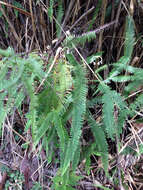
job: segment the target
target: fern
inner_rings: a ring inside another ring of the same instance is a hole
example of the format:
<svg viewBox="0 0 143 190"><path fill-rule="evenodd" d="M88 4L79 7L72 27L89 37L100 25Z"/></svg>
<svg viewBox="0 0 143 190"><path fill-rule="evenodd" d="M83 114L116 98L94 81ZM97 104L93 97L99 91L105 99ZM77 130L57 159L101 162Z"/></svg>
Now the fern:
<svg viewBox="0 0 143 190"><path fill-rule="evenodd" d="M73 95L73 103L72 118L72 122L71 129L70 138L67 144L67 149L65 154L65 158L62 165L62 176L65 173L70 165L70 162L72 162L74 158L75 153L79 145L79 139L81 135L81 130L83 122L83 117L85 113L86 107L86 96L87 90L86 83L85 72L81 66L77 64L73 56L71 54L67 56L71 64L76 65L74 72L75 76L74 88Z"/></svg>
<svg viewBox="0 0 143 190"><path fill-rule="evenodd" d="M94 142L93 142L89 145L88 146L84 146L82 149L81 156L81 161L84 160L85 162L85 170L89 176L90 172L91 160L91 155L98 155L96 154L97 152L96 153L97 148L97 144L95 140Z"/></svg>
<svg viewBox="0 0 143 190"><path fill-rule="evenodd" d="M141 83L142 85L143 79L142 78L143 74L143 70L141 67L140 69L134 68L135 71L131 77L131 82L125 87L125 91L129 93L131 93L131 92L136 90L142 86Z"/></svg>
<svg viewBox="0 0 143 190"><path fill-rule="evenodd" d="M103 107L103 119L106 131L109 137L113 140L115 136L121 134L123 126L124 123L128 113L126 109L126 105L123 100L121 96L116 91L110 90L110 88L104 84L104 85L99 86L100 91L103 93L102 99ZM115 118L114 113L115 104L117 106L119 114L120 117L118 118ZM122 119L122 122L120 123L119 118L121 119ZM117 124L117 119L119 121ZM118 125L119 122L120 124Z"/></svg>
<svg viewBox="0 0 143 190"><path fill-rule="evenodd" d="M126 20L125 37L124 52L124 56L122 56L118 62L112 65L114 66L113 70L110 73L109 77L104 81L107 83L109 83L111 80L115 82L126 82L131 80L131 78L132 77L128 76L119 75L123 70L127 72L127 71L131 73L134 72L135 69L131 66L128 66L129 61L130 62L132 54L135 41L134 34L135 36L134 27L134 22L131 16L127 16Z"/></svg>
<svg viewBox="0 0 143 190"><path fill-rule="evenodd" d="M113 138L116 133L115 127L114 112L114 101L113 99L111 90L109 90L108 87L105 91L105 92L102 97L103 109L103 117L104 125L106 126L106 130L109 137L113 139Z"/></svg>
<svg viewBox="0 0 143 190"><path fill-rule="evenodd" d="M1 97L0 102L0 106L1 110L0 115L0 126L2 129L6 116L13 113L13 109L20 109L25 97L29 97L29 109L26 116L27 120L25 131L29 128L31 128L33 141L35 146L40 142L41 142L45 149L48 160L50 163L57 152L60 153L60 168L53 180L55 189L72 189L71 185L76 185L77 180L79 179L74 173L81 157L82 149L80 142L85 113L87 113L88 120L87 120L95 139L88 148L84 147L88 153L86 157L83 153L82 155L82 159L87 158L88 166L90 166L90 155L98 152L101 157L103 165L106 175L108 175L108 147L106 137L106 135L113 140L122 133L123 126L127 117L142 108L142 100L143 96L139 95L132 104L128 108L126 103L124 97L109 87L110 82L122 83L129 82L124 92L131 93L133 88L138 87L143 82L142 77L143 71L128 64L130 62L133 50L135 40L134 37L134 25L133 20L129 15L126 20L124 54L117 63L112 64L113 68L107 79L103 81L101 76L98 73L106 67L99 68L96 72L100 79L99 86L95 85L92 90L95 90L92 100L86 101L87 89L87 82L86 69L76 61L73 55L71 54L57 58L57 62L47 78L39 94L34 94L38 84L45 78L46 74L43 70L43 62L36 52L30 53L27 58L23 58L19 55L14 53L13 49L0 50L0 54L3 58L0 62L0 93ZM64 40L65 46L73 48L74 45L83 44L88 40L90 41L96 37L95 32L88 32L78 36L69 35L69 37ZM102 119L98 125L88 109L93 109L96 105L101 106L102 112ZM61 25L63 14L62 0L58 1L57 20ZM54 0L50 0L49 3L48 13L51 22L53 22ZM93 55L87 59L89 64L96 59L96 55ZM60 35L61 29L57 25L57 35ZM95 96L97 92L100 92L100 97ZM116 110L119 114L114 114ZM123 75L123 73L127 73L127 75ZM98 5L100 6L101 2Z"/></svg>
<svg viewBox="0 0 143 190"><path fill-rule="evenodd" d="M78 176L73 172L70 172L70 170L67 170L67 171L62 177L61 172L60 169L57 173L57 174L53 179L54 184L52 185L52 189L63 190L76 190L76 189L72 187L78 185L77 181L78 182L82 177Z"/></svg>
<svg viewBox="0 0 143 190"><path fill-rule="evenodd" d="M115 91L113 91L113 96L114 104L116 105L116 109L118 110L114 110L118 112L117 116L116 117L118 118L115 118L115 122L116 130L117 130L116 132L116 136L122 134L122 130L124 126L126 120L129 114L128 108L126 103L121 95Z"/></svg>
<svg viewBox="0 0 143 190"><path fill-rule="evenodd" d="M13 67L11 72L10 75L11 75L9 80L6 80L6 74L5 76L5 80L1 81L1 84L0 85L1 89L0 90L6 90L10 88L18 82L18 81L21 77L24 70L24 64L25 63L21 62L23 64L20 64L20 60L16 60L17 64L18 62L17 66ZM15 78L15 74L18 72L17 76Z"/></svg>
<svg viewBox="0 0 143 190"><path fill-rule="evenodd" d="M72 47L77 46L79 44L84 45L86 41L90 42L92 40L96 38L96 35L94 31L92 32L88 32L78 36L70 35L66 38L64 42L64 46L66 46L70 48L74 48ZM74 46L73 45L74 43Z"/></svg>
<svg viewBox="0 0 143 190"><path fill-rule="evenodd" d="M49 2L48 13L48 15L51 23L53 20L53 16L54 4L54 0L50 0Z"/></svg>
<svg viewBox="0 0 143 190"><path fill-rule="evenodd" d="M108 172L108 147L105 134L103 130L96 122L92 117L90 113L88 116L88 122L90 126L92 131L95 138L96 144L101 155L101 156L103 167L107 176Z"/></svg>
<svg viewBox="0 0 143 190"><path fill-rule="evenodd" d="M61 156L61 160L63 156L63 152L65 151L65 142L67 141L68 137L67 131L65 130L62 119L63 110L63 106L59 98L53 90L50 89L52 88L47 88L43 93L39 95L38 100L39 104L39 108L37 108L39 117L38 124L39 128L35 139L35 146L36 146L41 138L46 136L46 134L52 134L53 128L55 129L55 133L53 137L46 137L50 140L48 140L48 145L46 145L47 148L51 146L49 142L53 141L54 136L58 135L60 141L59 145Z"/></svg>
<svg viewBox="0 0 143 190"><path fill-rule="evenodd" d="M76 169L78 165L80 160L81 152L78 150L81 150L81 146L80 143L79 143L77 148L74 154L73 160L72 163L72 171L76 171Z"/></svg>
<svg viewBox="0 0 143 190"><path fill-rule="evenodd" d="M52 162L54 156L55 156L54 148L55 148L53 145L52 140L56 142L57 142L56 138L57 138L55 134L56 132L55 128L54 127L49 130L47 130L47 135L45 135L42 142L42 146L45 150L46 152L47 162L50 163L51 163L51 160Z"/></svg>
<svg viewBox="0 0 143 190"><path fill-rule="evenodd" d="M55 126L57 133L60 139L60 143L61 155L63 151L64 152L66 147L66 143L68 140L68 134L64 127L62 123L62 121L61 117L60 117L58 112L56 111L55 110L54 115L53 122Z"/></svg>
<svg viewBox="0 0 143 190"><path fill-rule="evenodd" d="M19 109L25 97L25 94L29 94L30 100L29 112L27 115L28 120L26 126L27 128L31 126L32 130L32 133L33 141L36 133L37 113L36 109L37 103L37 98L35 94L35 80L39 80L40 81L45 74L42 70L42 65L43 63L39 61L39 56L33 56L33 54L30 54L28 58L26 59L21 58L19 54L14 54L14 51L10 48L6 49L8 50L0 50L2 56L6 56L1 60L1 70L0 72L4 74L1 75L0 88L0 90L4 92L7 95L8 99L7 103L5 107L6 110L5 110L7 114L11 112L14 108L15 106L15 109ZM4 122L4 117L3 120Z"/></svg>
<svg viewBox="0 0 143 190"><path fill-rule="evenodd" d="M54 84L53 82L54 89L58 95L61 100L66 97L66 92L70 91L71 87L72 89L73 80L71 74L73 67L71 66L65 61L61 59L60 61L59 59L59 63L55 66L53 73L53 80Z"/></svg>
<svg viewBox="0 0 143 190"><path fill-rule="evenodd" d="M50 112L49 115L48 113L45 119L42 117L42 121L43 120L40 127L37 131L37 133L35 139L35 144L34 142L35 146L39 143L40 139L44 136L50 127L52 127L53 123L52 125L53 113Z"/></svg>
<svg viewBox="0 0 143 190"><path fill-rule="evenodd" d="M51 126L55 127L57 133L60 140L60 146L59 146L62 152L64 152L66 139L68 138L68 136L67 132L64 127L65 122L64 122L62 118L65 113L67 110L69 103L70 99L68 99L69 95L65 92L69 91L72 85L71 68L65 61L61 59L57 65L56 64L54 68L49 80L49 78L47 79L51 82L46 84L49 86L38 95L38 106L37 108L40 119L38 121L38 126L40 126L40 127L37 134L35 146L38 143L41 138L42 137L46 134L47 130L51 131ZM45 119L46 118L47 118L46 122L44 125L42 124ZM38 135L42 132L43 130L42 134L43 135ZM49 119L46 117L50 115ZM50 124L50 129L49 127Z"/></svg>
<svg viewBox="0 0 143 190"><path fill-rule="evenodd" d="M125 32L126 30L125 39L124 54L125 57L130 58L131 58L132 52L133 52L134 42L135 41L134 38L134 22L132 17L131 16L127 16L126 21L126 27Z"/></svg>

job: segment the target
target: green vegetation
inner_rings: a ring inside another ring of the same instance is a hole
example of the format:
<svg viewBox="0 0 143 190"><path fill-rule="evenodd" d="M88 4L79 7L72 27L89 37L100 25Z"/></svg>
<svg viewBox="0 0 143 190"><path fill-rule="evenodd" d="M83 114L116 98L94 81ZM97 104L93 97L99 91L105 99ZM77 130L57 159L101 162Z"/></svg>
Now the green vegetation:
<svg viewBox="0 0 143 190"><path fill-rule="evenodd" d="M12 142L12 135L10 144L14 141L19 145L24 153L20 157L27 165L27 169L21 169L24 176L18 172L9 174L9 179L5 184L6 190L13 186L9 183L16 183L22 190L22 185L26 183L27 187L30 188L29 182L32 178L32 184L31 189L42 189L46 188L46 183L49 179L50 188L54 190L74 190L86 176L93 176L93 170L96 174L101 170L105 178L110 181L110 188L103 183L99 182L95 182L93 186L99 187L102 189L109 189L123 186L126 190L125 180L125 176L122 172L125 168L119 163L120 157L128 152L130 146L130 154L137 152L136 157L140 157L142 153L142 131L133 133L138 136L135 144L123 144L125 131L130 134L126 129L128 124L132 128L132 121L142 123L143 93L142 95L143 69L132 62L137 40L135 32L135 22L130 12L126 15L125 26L123 34L124 40L121 53L117 57L116 62L109 58L104 64L98 65L98 58L102 62L105 55L101 50L97 53L93 52L87 56L80 54L81 48L86 49L87 44L93 43L97 38L94 26L94 22L100 13L101 7L103 8L104 1L99 1L88 26L87 31L77 35L65 33L64 28L68 20L66 16L71 10L73 5L71 1L66 14L64 5L62 1L58 1L50 0L47 10L45 4L40 1L36 1L33 6L42 6L48 17L51 33L48 39L52 39L57 38L56 42L51 41L53 48L41 54L38 50L31 50L32 43L38 44L38 38L35 27L34 14L31 9L33 37L34 42L25 42L30 44L29 50L21 53L10 47L6 49L0 49L0 130L1 136L3 139L5 127L12 126L8 129L17 135ZM39 174L45 166L45 162L49 165L57 165L54 174L46 174L47 178L46 181L43 176ZM30 169L31 162L35 155L39 165L34 170ZM14 12L17 20L23 6L15 0L13 6L20 8L19 12ZM111 12L111 5L104 8L107 12L101 15L109 19ZM47 33L42 32L42 37L43 45L41 50L45 48L45 41ZM20 118L21 130L16 129L17 120L16 115ZM24 45L19 40L19 47L23 50ZM116 155L114 159L110 158L113 150ZM7 20L7 18L1 8L1 15ZM116 164L112 167L111 161L117 160ZM91 169L96 161L96 169ZM99 45L102 40L102 34L99 38ZM116 1L115 8L118 6L119 1ZM41 19L46 15L41 13ZM39 172L35 178L34 173ZM12 27L8 21L4 22L7 23ZM22 168L22 163L18 166ZM24 37L26 41L28 37Z"/></svg>

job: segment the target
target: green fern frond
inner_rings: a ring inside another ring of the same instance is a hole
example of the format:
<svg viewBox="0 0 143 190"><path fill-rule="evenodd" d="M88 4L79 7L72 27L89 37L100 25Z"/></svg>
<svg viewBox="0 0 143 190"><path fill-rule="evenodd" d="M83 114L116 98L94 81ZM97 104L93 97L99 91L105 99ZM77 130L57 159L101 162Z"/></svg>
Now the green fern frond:
<svg viewBox="0 0 143 190"><path fill-rule="evenodd" d="M71 87L72 89L73 80L71 74L71 73L73 69L73 67L66 62L68 61L61 59L59 59L59 62L55 67L53 71L53 76L52 74L53 82L53 86L55 87L53 87L56 92L61 100L66 97L66 92L70 91Z"/></svg>
<svg viewBox="0 0 143 190"><path fill-rule="evenodd" d="M58 136L60 139L60 147L61 151L65 152L63 151L65 151L66 143L68 140L68 134L64 127L62 123L62 120L60 116L59 117L59 112L55 111L53 113L53 122L54 126L56 129Z"/></svg>
<svg viewBox="0 0 143 190"><path fill-rule="evenodd" d="M35 90L33 86L34 80L34 75L32 75L30 79L29 77L29 80L26 80L24 79L26 78L22 79L26 81L23 81L23 82L28 93L30 98L29 113L28 112L29 118L27 118L31 121L32 137L34 141L37 131L37 121L36 121L38 116L37 115L37 111L36 109L38 100L35 94Z"/></svg>
<svg viewBox="0 0 143 190"><path fill-rule="evenodd" d="M25 98L23 89L20 89L22 90L18 90L20 91L16 93L16 95L14 105L17 109L18 108L21 106L24 99Z"/></svg>
<svg viewBox="0 0 143 190"><path fill-rule="evenodd" d="M130 66L126 63L129 63L130 58L126 57L127 56L123 56L118 60L119 61L113 64L113 68L109 75L109 77L104 81L106 84L110 82L111 81L115 81L115 83L117 79L117 83L119 80L119 82L123 80L124 81L126 81L131 80L129 76L123 76L123 78L119 76L118 75L122 73L124 71L131 73L134 73L135 72L135 68L131 66Z"/></svg>
<svg viewBox="0 0 143 190"><path fill-rule="evenodd" d="M86 41L90 42L92 40L96 38L96 35L94 31L92 32L88 32L78 36L69 35L65 40L64 43L64 45L70 48L73 48L73 44L76 46L80 44L83 45L84 45Z"/></svg>
<svg viewBox="0 0 143 190"><path fill-rule="evenodd" d="M120 75L118 76L116 76L112 77L112 81L115 82L122 83L127 82L131 80L131 76L127 76L123 75L125 76Z"/></svg>
<svg viewBox="0 0 143 190"><path fill-rule="evenodd" d="M91 159L91 155L96 155L96 152L95 152L97 149L97 144L95 140L94 142L93 142L89 145L82 148L81 156L81 160L85 160L85 170L89 176L90 173Z"/></svg>
<svg viewBox="0 0 143 190"><path fill-rule="evenodd" d="M72 163L72 171L75 171L77 167L78 163L79 165L80 157L80 153L82 152L79 151L81 148L80 144L79 144L75 152L74 157Z"/></svg>
<svg viewBox="0 0 143 190"><path fill-rule="evenodd" d="M143 69L141 68L137 69L139 68L134 68L134 72L131 77L131 82L125 87L125 91L128 93L131 93L141 87L141 86L143 82L143 77L142 79L143 73Z"/></svg>
<svg viewBox="0 0 143 190"><path fill-rule="evenodd" d="M51 163L53 156L54 158L54 152L55 154L54 149L55 148L52 143L53 140L56 144L56 142L58 143L56 139L57 137L55 134L56 134L55 128L53 126L52 128L48 128L47 132L46 134L48 135L43 136L42 143L43 147L45 148L47 160L48 163ZM56 136L56 138L54 137Z"/></svg>
<svg viewBox="0 0 143 190"><path fill-rule="evenodd" d="M134 28L134 21L132 17L131 16L127 16L126 21L126 26L125 33L126 31L125 38L124 52L124 56L130 59L132 54L135 40L134 35L135 35Z"/></svg>
<svg viewBox="0 0 143 190"><path fill-rule="evenodd" d="M130 77L131 76L118 76L123 70L127 72L127 71L131 73L132 72L135 70L132 66L128 66L129 61L130 62L133 49L135 41L134 22L132 17L131 16L127 16L126 20L125 37L124 52L124 56L120 58L120 60L114 64L113 65L114 67L112 71L111 71L109 76L105 81L106 84L110 82L111 80L115 82L126 82L131 80Z"/></svg>
<svg viewBox="0 0 143 190"><path fill-rule="evenodd" d="M111 73L114 71L116 71L117 70L120 74L122 71L126 71L130 73L135 73L137 69L138 68L132 67L134 66L127 65L127 64L129 60L129 59L124 56L120 58L119 61L113 64L114 69L113 70Z"/></svg>
<svg viewBox="0 0 143 190"><path fill-rule="evenodd" d="M48 115L47 113L47 117L45 117L45 119L42 117L42 120L44 119L44 122L43 120L41 125L38 129L34 139L34 145L36 146L39 142L41 138L45 135L48 129L52 126L53 114L51 111Z"/></svg>
<svg viewBox="0 0 143 190"><path fill-rule="evenodd" d="M15 67L14 64L11 72L9 75L10 75L9 79L5 78L8 76L6 74L5 77L0 83L0 87L1 87L0 91L1 90L6 90L10 88L18 82L22 75L24 71L24 61L18 60L16 60L15 64L17 64Z"/></svg>
<svg viewBox="0 0 143 190"><path fill-rule="evenodd" d="M55 91L51 86L47 86L41 93L40 92L38 96L37 94L38 100L38 106L37 111L38 109L38 114L41 115L41 114L46 117L46 115L52 111L54 109L56 109L59 104L59 99Z"/></svg>
<svg viewBox="0 0 143 190"><path fill-rule="evenodd" d="M118 112L117 118L115 118L116 122L115 120L116 131L117 129L116 133L116 136L122 134L122 130L124 126L124 125L129 113L126 103L121 95L115 91L111 91L113 92L112 97L113 95L114 104L116 105L117 109L116 111Z"/></svg>
<svg viewBox="0 0 143 190"><path fill-rule="evenodd" d="M31 70L31 74L32 73L41 80L45 77L45 74L42 67L43 67L44 63L40 56L36 53L38 52L34 52L30 53L28 58L25 60L26 68L27 69L28 69L30 73Z"/></svg>
<svg viewBox="0 0 143 190"><path fill-rule="evenodd" d="M95 138L96 144L101 155L102 162L103 166L104 169L106 174L108 173L108 147L105 134L103 130L89 114L88 118L88 122L91 128L93 134Z"/></svg>
<svg viewBox="0 0 143 190"><path fill-rule="evenodd" d="M103 84L99 86L100 91L103 93L102 99L103 107L103 120L105 127L107 133L109 137L113 140L115 136L120 134L122 132L123 124L124 123L128 113L126 107L126 105L123 100L120 94L119 95L116 91L110 90L110 88L104 84ZM120 117L118 118L115 118L115 113L114 115L115 109L114 111L115 106L116 104L119 114ZM122 122L120 123L119 119L120 118L122 118ZM121 124L119 126L118 123L119 123ZM118 120L119 122L116 121Z"/></svg>
<svg viewBox="0 0 143 190"><path fill-rule="evenodd" d="M110 91L106 91L106 93L102 96L103 108L103 117L104 125L106 126L106 130L108 135L111 139L113 139L116 133L115 127L114 112L114 102Z"/></svg>
<svg viewBox="0 0 143 190"><path fill-rule="evenodd" d="M70 171L70 169L68 169L66 173L62 176L61 173L62 173L61 170L58 170L57 174L56 175L53 179L53 182L52 189L61 190L75 190L77 189L73 188L74 186L78 185L78 181L82 178L81 176L77 176L75 173Z"/></svg>
<svg viewBox="0 0 143 190"><path fill-rule="evenodd" d="M53 17L54 7L54 0L50 0L48 10L48 15L51 23L53 21Z"/></svg>
<svg viewBox="0 0 143 190"><path fill-rule="evenodd" d="M74 156L77 149L79 145L79 139L81 135L81 130L83 123L83 117L85 113L86 107L86 98L87 90L85 73L84 68L83 70L82 66L78 65L74 59L75 58L71 55L67 58L69 58L69 61L73 62L74 60L75 68L74 72L75 76L74 88L73 95L73 101L72 120L72 124L71 129L70 138L67 145L67 149L65 154L65 158L61 167L62 171L62 176L65 173L70 165L70 162L73 162ZM71 58L73 59L70 59Z"/></svg>

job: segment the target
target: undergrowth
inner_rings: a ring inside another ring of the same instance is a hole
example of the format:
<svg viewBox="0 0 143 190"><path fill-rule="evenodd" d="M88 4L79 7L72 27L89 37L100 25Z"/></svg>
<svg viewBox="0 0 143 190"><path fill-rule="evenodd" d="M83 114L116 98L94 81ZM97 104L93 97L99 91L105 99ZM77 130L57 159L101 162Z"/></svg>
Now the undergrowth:
<svg viewBox="0 0 143 190"><path fill-rule="evenodd" d="M64 42L65 50L64 47L56 58L51 59L51 61L46 67L44 62L37 52L29 53L28 56L15 53L11 47L6 50L0 50L1 59L0 64L0 128L2 132L7 117L17 110L22 114L21 108L25 101L28 105L28 110L25 116L25 124L24 133L30 129L32 140L27 139L26 143L34 149L39 148L41 143L46 153L48 163L52 162L58 154L58 159L60 167L56 175L53 179L53 183L52 188L56 190L73 190L78 183L78 181L83 178L76 173L79 163L85 160L86 164L86 168L90 168L90 157L95 154L101 157L102 163L106 176L111 177L108 170L109 162L109 155L108 138L115 142L117 138L120 139L126 120L138 112L142 107L142 94L137 94L131 104L127 101L133 89L137 90L143 81L142 77L143 70L130 65L135 41L134 22L131 16L127 16L126 23L124 49L123 55L116 63L112 63L110 71L106 79L102 78L101 72L105 69L106 65L102 66L98 70L94 72L99 80L94 80L93 93L89 100L88 97L88 91L90 88L88 70L90 63L86 60L79 62L74 55L75 44L84 43L90 39L96 38L95 33L89 33L79 36L67 36ZM87 147L82 144L82 130L85 125L90 127L93 138ZM102 110L102 117L98 123L92 112L93 107L100 106ZM113 82L118 86L126 84L121 93L111 87ZM58 18L58 22L61 22L62 12L61 2L60 0L57 12ZM50 6L48 11L52 20L53 1L50 1ZM57 27L57 34L61 32L58 24ZM66 51L67 46L71 51Z"/></svg>

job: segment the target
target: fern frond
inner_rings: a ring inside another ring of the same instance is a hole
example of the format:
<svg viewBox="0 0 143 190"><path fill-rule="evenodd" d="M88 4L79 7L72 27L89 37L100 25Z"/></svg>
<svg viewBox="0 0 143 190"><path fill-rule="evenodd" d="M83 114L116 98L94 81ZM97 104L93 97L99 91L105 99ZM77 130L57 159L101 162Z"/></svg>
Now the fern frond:
<svg viewBox="0 0 143 190"><path fill-rule="evenodd" d="M142 86L141 85L143 82L143 77L142 79L143 73L143 69L141 68L137 69L139 68L134 68L134 72L132 76L131 77L131 82L125 87L125 91L129 93L133 93L131 92L134 91L138 89L138 88Z"/></svg>
<svg viewBox="0 0 143 190"><path fill-rule="evenodd" d="M37 52L33 52L29 54L29 56L25 61L25 62L26 69L28 69L30 73L31 70L31 74L32 73L36 76L34 77L38 77L38 79L42 80L45 76L45 74L42 67L43 67L44 63L40 56L36 54L38 53Z"/></svg>
<svg viewBox="0 0 143 190"><path fill-rule="evenodd" d="M102 103L103 103L103 121L104 121L105 128L108 135L113 140L115 136L115 135L119 135L122 132L123 124L125 122L125 119L126 119L128 112L127 113L126 104L124 102L122 98L121 95L116 92L116 91L110 90L110 88L104 84L103 84L101 86L99 86L99 89L103 92L103 96L102 96ZM118 120L119 122L117 123L117 118L115 118L115 116L114 116L114 107L115 107L115 105L117 106L119 114L120 117L118 118ZM120 123L119 118L121 119L122 118L122 122ZM117 124L120 123L119 125Z"/></svg>
<svg viewBox="0 0 143 190"><path fill-rule="evenodd" d="M73 69L73 67L67 63L67 61L62 59L60 60L59 58L59 62L55 67L53 73L53 86L55 87L53 87L56 92L61 100L66 97L66 92L70 91L71 87L72 89L73 80L71 74L71 73Z"/></svg>
<svg viewBox="0 0 143 190"><path fill-rule="evenodd" d="M29 113L28 112L29 118L29 120L31 121L32 137L34 141L37 131L37 121L36 121L38 116L37 115L37 111L36 109L38 100L35 94L35 90L33 86L34 80L34 75L32 75L30 79L29 77L29 80L25 80L25 78L23 78L24 81L23 82L28 93L30 98Z"/></svg>
<svg viewBox="0 0 143 190"><path fill-rule="evenodd" d="M21 77L24 71L24 61L18 60L15 61L16 66L13 65L13 67L11 72L10 75L9 73L10 77L7 81L6 76L6 74L4 79L3 82L2 80L0 85L1 89L0 90L4 90L2 89L6 90L10 88L18 82L18 81Z"/></svg>
<svg viewBox="0 0 143 190"><path fill-rule="evenodd" d="M42 122L42 123L40 127L38 128L34 141L34 145L36 146L39 142L41 138L45 135L50 126L52 126L53 115L54 114L50 112L50 113L46 115L48 116L44 119L43 117L41 118L45 120L43 121Z"/></svg>
<svg viewBox="0 0 143 190"><path fill-rule="evenodd" d="M74 88L73 95L73 101L72 120L72 124L71 129L70 138L67 145L67 149L65 154L65 158L62 165L61 170L62 168L62 176L66 172L71 162L73 161L75 153L79 145L79 139L81 135L81 130L83 123L83 117L85 113L86 107L86 98L87 90L85 73L84 68L83 70L82 66L78 65L74 59L71 54L72 59L71 60L69 56L69 61L73 62L72 61L74 60L75 68L75 72L74 70L75 76Z"/></svg>
<svg viewBox="0 0 143 190"><path fill-rule="evenodd" d="M115 82L122 83L127 82L131 80L131 76L125 75L121 76L123 75L118 75L120 76L116 76L112 77L112 81Z"/></svg>
<svg viewBox="0 0 143 190"><path fill-rule="evenodd" d="M78 163L79 165L80 157L80 153L82 153L78 150L81 150L81 147L79 143L78 146L75 152L74 157L72 163L72 171L75 171L77 167Z"/></svg>
<svg viewBox="0 0 143 190"><path fill-rule="evenodd" d="M119 61L113 64L113 68L109 75L109 77L104 81L106 84L113 80L114 82L114 80L118 80L118 75L122 73L122 71L126 71L130 73L135 72L135 69L131 66L128 65L127 63L128 63L130 59L127 57L123 56L118 60ZM129 79L124 79L127 80Z"/></svg>
<svg viewBox="0 0 143 190"><path fill-rule="evenodd" d="M60 147L61 151L63 151L64 153L66 145L65 143L68 141L68 134L64 127L62 123L61 117L59 116L59 112L55 111L53 113L53 122L54 126L56 129L58 135L60 139Z"/></svg>
<svg viewBox="0 0 143 190"><path fill-rule="evenodd" d="M75 46L80 45L78 44L84 45L86 41L90 42L92 40L96 38L96 35L94 31L92 32L88 32L78 36L70 35L66 38L64 42L65 46L68 46L69 48L73 48L73 43L74 45Z"/></svg>
<svg viewBox="0 0 143 190"><path fill-rule="evenodd" d="M48 15L51 23L53 20L53 16L54 4L54 0L50 0L48 10Z"/></svg>
<svg viewBox="0 0 143 190"><path fill-rule="evenodd" d="M130 59L132 54L135 40L134 35L135 35L134 28L134 21L132 17L131 16L127 16L126 21L126 26L125 33L126 31L125 38L124 52L124 56Z"/></svg>
<svg viewBox="0 0 143 190"><path fill-rule="evenodd" d="M14 105L17 109L18 108L21 106L24 99L25 98L23 89L20 89L22 90L18 90L20 91L16 93L16 95Z"/></svg>
<svg viewBox="0 0 143 190"><path fill-rule="evenodd" d="M113 96L114 103L116 106L118 110L118 115L116 119L115 117L116 122L115 120L116 131L117 130L116 132L116 136L122 134L122 130L124 126L124 125L129 113L126 103L123 99L123 98L120 94L115 91L111 91L113 92L112 96Z"/></svg>
<svg viewBox="0 0 143 190"><path fill-rule="evenodd" d="M52 142L58 143L56 139L57 138L55 129L53 126L52 128L48 128L47 132L46 134L48 135L44 135L42 140L42 144L45 149L46 153L47 161L49 163L51 163L53 156L54 158L54 152L55 154L54 149L55 148L54 145L53 146Z"/></svg>
<svg viewBox="0 0 143 190"><path fill-rule="evenodd" d="M93 134L95 138L96 144L100 153L101 153L101 157L103 166L104 169L106 174L108 173L108 147L104 131L103 130L89 114L88 118L88 122L91 128Z"/></svg>
<svg viewBox="0 0 143 190"><path fill-rule="evenodd" d="M114 102L111 94L110 91L106 91L106 93L102 96L103 108L103 117L104 125L106 126L106 130L108 135L111 139L113 139L116 133L115 127L114 112Z"/></svg>

